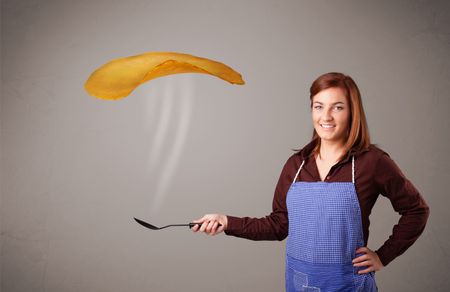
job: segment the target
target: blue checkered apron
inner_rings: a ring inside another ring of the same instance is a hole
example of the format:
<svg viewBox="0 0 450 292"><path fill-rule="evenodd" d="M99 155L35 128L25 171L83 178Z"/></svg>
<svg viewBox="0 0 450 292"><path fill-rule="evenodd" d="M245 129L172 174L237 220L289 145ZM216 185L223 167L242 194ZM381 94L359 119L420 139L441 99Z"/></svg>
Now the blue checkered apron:
<svg viewBox="0 0 450 292"><path fill-rule="evenodd" d="M357 248L364 246L360 208L354 184L355 180L354 157L352 157L352 182L295 182L303 166L303 161L287 194L287 204L289 224L289 233L286 248L286 292L306 291L325 292L337 291L341 292L348 291L356 291L373 292L377 290L373 273L357 275L358 269L353 267L352 260L357 256L355 252Z"/></svg>

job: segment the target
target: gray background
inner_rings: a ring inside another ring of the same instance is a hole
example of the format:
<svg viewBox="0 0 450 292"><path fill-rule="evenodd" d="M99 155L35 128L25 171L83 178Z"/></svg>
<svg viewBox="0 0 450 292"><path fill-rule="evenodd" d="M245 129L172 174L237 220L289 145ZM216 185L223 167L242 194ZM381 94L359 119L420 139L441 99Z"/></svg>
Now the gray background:
<svg viewBox="0 0 450 292"><path fill-rule="evenodd" d="M1 0L1 291L284 291L284 242L254 242L221 235L211 238L181 228L158 232L148 231L133 222L134 215L158 225L190 221L212 211L241 216L264 216L270 212L273 191L283 164L296 148L308 143L311 133L308 94L309 85L318 75L330 71L340 71L350 74L360 86L373 141L388 152L422 193L431 208L431 216L424 234L411 249L376 275L380 291L449 291L449 211L448 184L450 180L449 146L450 14L448 1L87 1L12 1ZM196 74L175 75L155 80L141 86L128 98L113 102L95 99L84 92L83 83L94 69L112 59L149 51L172 51L189 53L222 61L242 73L247 85L234 86L211 76ZM385 241L398 217L387 200L381 197L373 210L369 247L376 249Z"/></svg>

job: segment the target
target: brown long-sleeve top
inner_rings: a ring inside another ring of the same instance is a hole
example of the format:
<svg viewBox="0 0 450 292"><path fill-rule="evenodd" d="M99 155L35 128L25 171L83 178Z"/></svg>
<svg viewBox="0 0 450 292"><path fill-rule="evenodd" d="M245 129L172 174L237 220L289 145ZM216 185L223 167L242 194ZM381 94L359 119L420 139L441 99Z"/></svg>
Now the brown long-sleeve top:
<svg viewBox="0 0 450 292"><path fill-rule="evenodd" d="M361 210L365 246L367 245L370 221L369 216L379 194L385 196L390 200L394 210L401 215L398 223L393 228L392 234L376 252L384 266L403 253L413 244L423 231L429 214L429 208L424 200L417 190L401 171L387 153L373 145L360 153L349 154L343 159L331 168L325 180L327 182L352 182L352 169L351 156L355 155L355 186ZM288 234L288 218L286 202L286 196L301 162L305 159L305 163L296 181L314 182L321 181L312 151L316 144L315 140L307 145L301 150L290 157L285 164L276 187L272 205L273 209L270 215L262 218L238 217L228 216L228 225L225 234L253 240L284 240Z"/></svg>

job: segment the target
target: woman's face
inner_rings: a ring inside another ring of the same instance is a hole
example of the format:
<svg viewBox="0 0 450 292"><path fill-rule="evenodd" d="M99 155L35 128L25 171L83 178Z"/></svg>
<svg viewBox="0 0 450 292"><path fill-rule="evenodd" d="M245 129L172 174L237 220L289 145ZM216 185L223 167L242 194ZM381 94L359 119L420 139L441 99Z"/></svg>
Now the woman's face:
<svg viewBox="0 0 450 292"><path fill-rule="evenodd" d="M313 95L312 108L312 117L313 125L318 135L323 142L327 142L344 144L348 134L350 115L350 106L342 89L338 87L333 87L321 91L314 96Z"/></svg>

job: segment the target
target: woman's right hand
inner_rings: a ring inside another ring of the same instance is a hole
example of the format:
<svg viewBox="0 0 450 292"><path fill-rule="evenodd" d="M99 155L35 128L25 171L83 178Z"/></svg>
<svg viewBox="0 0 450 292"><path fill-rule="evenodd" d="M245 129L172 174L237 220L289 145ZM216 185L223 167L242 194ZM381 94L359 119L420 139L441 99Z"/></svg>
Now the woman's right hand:
<svg viewBox="0 0 450 292"><path fill-rule="evenodd" d="M193 223L201 223L201 224L200 228L199 225L195 225L192 227L192 231L195 232L203 232L208 235L212 236L220 233L224 231L227 227L228 220L226 215L218 214L209 214L205 215L201 218L193 221Z"/></svg>

